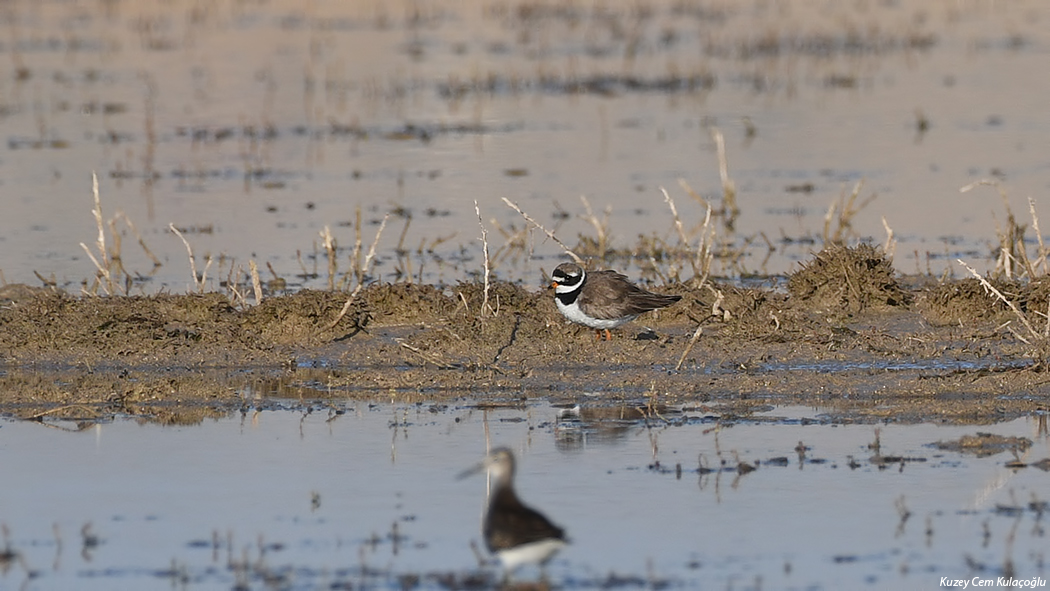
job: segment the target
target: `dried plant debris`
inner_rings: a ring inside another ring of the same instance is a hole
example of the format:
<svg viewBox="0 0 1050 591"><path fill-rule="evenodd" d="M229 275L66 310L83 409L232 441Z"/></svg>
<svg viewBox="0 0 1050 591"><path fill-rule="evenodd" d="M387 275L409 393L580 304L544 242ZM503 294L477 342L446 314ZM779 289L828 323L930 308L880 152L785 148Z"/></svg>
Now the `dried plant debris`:
<svg viewBox="0 0 1050 591"><path fill-rule="evenodd" d="M1006 319L1009 312L1008 307L980 284L979 280L974 278L965 278L960 280L936 285L922 292L915 302L925 317L932 323L941 325L950 324L972 324L976 322L999 321ZM988 279L990 283L1005 294L1017 294L1022 286L1015 281Z"/></svg>
<svg viewBox="0 0 1050 591"><path fill-rule="evenodd" d="M832 245L819 252L811 261L802 265L799 271L791 275L787 286L790 295L816 309L836 313L855 313L871 309L904 306L910 303L911 297L898 283L891 263L878 248L862 244L855 247Z"/></svg>
<svg viewBox="0 0 1050 591"><path fill-rule="evenodd" d="M957 440L936 442L930 445L941 450L973 454L979 457L985 457L1005 452L1022 453L1032 446L1033 442L1028 438L1012 436L1005 436L988 433L979 432L974 435L965 435Z"/></svg>

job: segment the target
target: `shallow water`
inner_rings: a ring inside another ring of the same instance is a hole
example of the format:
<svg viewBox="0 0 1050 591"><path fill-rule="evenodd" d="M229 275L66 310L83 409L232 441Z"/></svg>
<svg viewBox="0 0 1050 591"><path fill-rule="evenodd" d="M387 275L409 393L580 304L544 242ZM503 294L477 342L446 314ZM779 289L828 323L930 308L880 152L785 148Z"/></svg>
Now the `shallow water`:
<svg viewBox="0 0 1050 591"><path fill-rule="evenodd" d="M585 405L577 414L544 401L483 410L466 400L445 405L347 402L307 404L314 411L260 410L189 426L166 427L123 419L76 430L73 423L0 422L0 508L6 546L14 555L0 565L0 587L15 589L229 589L238 583L253 588L397 588L407 581L425 588L440 588L439 579L492 581L492 567L480 569L469 544L479 542L485 477L456 480L457 473L478 461L489 445L509 445L519 455L519 494L567 529L573 542L548 567L551 584L563 588L671 586L675 587L793 589L917 589L938 587L939 578L995 578L1011 570L1017 578L1046 577L1046 472L1033 467L1009 469L1010 451L984 457L931 448L928 444L983 432L1032 438L1034 445L1018 457L1027 464L1050 457L1045 416L981 426L830 424L816 408L778 407L746 420L719 420L696 409L667 409L643 419L636 409ZM885 463L872 462L876 432ZM526 581L539 575L528 568L517 576ZM738 462L759 466L741 475Z"/></svg>
<svg viewBox="0 0 1050 591"><path fill-rule="evenodd" d="M722 190L712 128L722 129L741 213L732 232L715 220L728 255L715 261L714 274L732 278L783 273L821 244L828 206L863 179L860 201L878 195L841 230L883 243L886 223L894 232L897 268L907 273L955 269L958 255L984 269L1008 217L995 188L958 189L983 178L999 179L1018 221L1027 224L1029 195L1046 211L1050 172L1046 159L1048 77L1042 76L1050 46L1046 2L925 1L836 3L784 2L580 2L564 8L537 2L301 2L286 0L252 3L175 0L161 3L16 2L5 7L0 84L0 202L0 267L4 281L40 284L34 272L72 289L97 272L81 243L99 255L89 174L98 171L109 254L118 253L138 292L193 288L184 244L167 229L172 223L185 234L209 289L228 279L244 284L250 258L259 263L263 281L279 276L290 286L326 287L328 274L320 233L327 225L338 244L337 282L347 270L356 234L355 207L362 207L365 251L385 213L395 212L380 242L376 278L453 282L480 272L482 257L474 199L486 222L498 277L533 283L561 249L538 233L522 243L507 238L525 223L499 199L509 197L573 246L579 233L596 236L578 196L587 195L598 220L609 207L610 246L631 249L643 234L675 246L679 240L659 187L672 193L694 247L705 210L678 186L681 178L717 207ZM649 263L645 249L617 266L635 276ZM130 220L163 266L154 268L125 219Z"/></svg>

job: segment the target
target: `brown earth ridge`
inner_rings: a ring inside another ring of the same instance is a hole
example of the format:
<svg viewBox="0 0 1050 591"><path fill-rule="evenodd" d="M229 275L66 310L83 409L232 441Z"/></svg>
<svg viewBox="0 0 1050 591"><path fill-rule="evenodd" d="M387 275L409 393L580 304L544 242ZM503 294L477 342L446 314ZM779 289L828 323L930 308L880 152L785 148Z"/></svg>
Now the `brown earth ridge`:
<svg viewBox="0 0 1050 591"><path fill-rule="evenodd" d="M19 418L66 418L92 420L122 413L168 422L191 422L208 415L266 403L270 396L320 400L359 398L416 403L513 404L531 396L570 402L585 395L590 403L655 408L668 404L731 418L785 404L813 406L838 422L931 421L988 423L1050 409L1050 378L1045 371L1046 337L1021 327L1021 314L1041 331L1050 295L1050 279L990 282L1018 308L1014 311L974 279L945 281L900 278L878 249L864 246L826 248L789 277L786 291L719 284L648 286L656 292L682 294L680 303L643 317L617 331L612 342L595 342L592 331L568 324L555 308L552 292L499 281L488 286L489 309L482 314L485 287L480 283L464 283L446 288L414 284L373 284L363 289L340 318L348 293L310 290L265 298L257 305L240 309L223 293L113 297L75 297L65 292L14 284L0 288L0 413Z"/></svg>

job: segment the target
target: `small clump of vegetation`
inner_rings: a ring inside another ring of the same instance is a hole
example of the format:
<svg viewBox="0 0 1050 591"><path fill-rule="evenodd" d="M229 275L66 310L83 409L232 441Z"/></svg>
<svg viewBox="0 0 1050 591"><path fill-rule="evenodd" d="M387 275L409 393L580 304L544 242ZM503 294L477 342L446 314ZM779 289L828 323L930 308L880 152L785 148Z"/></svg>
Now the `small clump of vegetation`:
<svg viewBox="0 0 1050 591"><path fill-rule="evenodd" d="M865 244L854 247L832 245L817 253L814 258L790 276L788 283L789 295L815 308L834 313L854 314L865 310L904 306L910 303L911 297L898 283L891 263L878 248Z"/></svg>

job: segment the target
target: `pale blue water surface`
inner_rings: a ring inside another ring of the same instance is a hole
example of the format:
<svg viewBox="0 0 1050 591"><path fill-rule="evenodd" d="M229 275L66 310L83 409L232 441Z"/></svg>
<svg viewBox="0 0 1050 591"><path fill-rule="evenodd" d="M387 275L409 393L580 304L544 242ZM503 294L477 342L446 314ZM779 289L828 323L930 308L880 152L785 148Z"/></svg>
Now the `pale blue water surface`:
<svg viewBox="0 0 1050 591"><path fill-rule="evenodd" d="M484 475L458 481L455 475L479 461L489 446L508 445L518 453L520 496L566 528L573 542L546 569L554 588L933 589L942 578L997 578L1012 570L1018 578L1047 577L1044 508L1050 497L1047 472L1033 467L1009 469L1010 451L984 457L935 449L928 444L983 432L1030 438L1034 445L1017 458L1031 464L1050 455L1044 416L982 426L832 425L814 408L778 408L748 421L722 422L696 409L670 409L644 419L599 418L588 412L572 416L544 401L484 411L465 398L446 405L350 402L318 403L313 411L252 411L191 426L162 426L122 419L77 430L73 423L0 422L0 519L4 527L1 589L244 589L443 588L440 580L494 582L494 567L479 565L470 544L481 546L480 523L487 484ZM877 428L882 455L904 457L882 468L870 461ZM518 581L534 581L541 573L527 569L517 574ZM759 468L745 475L735 469L741 460ZM801 441L807 449L801 461L796 449ZM700 463L715 472L699 474Z"/></svg>

